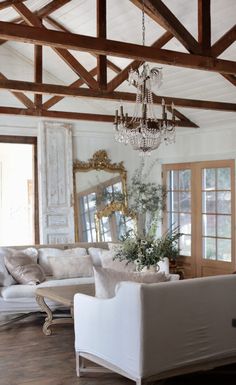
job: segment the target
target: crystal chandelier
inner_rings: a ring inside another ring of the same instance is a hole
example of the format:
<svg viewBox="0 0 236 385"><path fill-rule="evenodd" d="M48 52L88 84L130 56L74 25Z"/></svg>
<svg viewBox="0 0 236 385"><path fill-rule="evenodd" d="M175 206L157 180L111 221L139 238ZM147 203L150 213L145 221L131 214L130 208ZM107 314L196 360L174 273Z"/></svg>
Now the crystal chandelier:
<svg viewBox="0 0 236 385"><path fill-rule="evenodd" d="M137 70L130 70L128 80L130 85L134 85L137 89L136 94L136 100L134 112L132 118L129 118L127 112L125 115L121 104L120 109L120 114L116 109L114 122L115 134L115 140L121 143L130 144L134 150L138 150L142 154L149 154L154 150L158 148L162 142L170 144L175 142L175 117L174 106L172 102L171 109L172 114L171 119L167 119L167 106L164 99L162 99L162 115L160 119L156 117L154 109L152 87L160 87L162 80L162 69L157 67L150 69L148 64L144 64ZM143 45L145 45L145 30L144 7L144 2L143 0L142 19Z"/></svg>

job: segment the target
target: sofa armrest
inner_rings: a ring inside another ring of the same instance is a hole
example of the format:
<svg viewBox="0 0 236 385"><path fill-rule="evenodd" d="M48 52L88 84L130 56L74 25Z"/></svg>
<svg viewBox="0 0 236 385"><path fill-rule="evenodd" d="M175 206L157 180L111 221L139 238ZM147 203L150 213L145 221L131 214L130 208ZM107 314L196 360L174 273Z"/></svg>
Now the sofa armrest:
<svg viewBox="0 0 236 385"><path fill-rule="evenodd" d="M74 317L75 339L75 351L92 354L136 376L140 373L141 354L142 350L140 345L142 344L141 331L141 309L140 284L128 282L120 283L115 297L108 299L101 299L77 293L74 298Z"/></svg>

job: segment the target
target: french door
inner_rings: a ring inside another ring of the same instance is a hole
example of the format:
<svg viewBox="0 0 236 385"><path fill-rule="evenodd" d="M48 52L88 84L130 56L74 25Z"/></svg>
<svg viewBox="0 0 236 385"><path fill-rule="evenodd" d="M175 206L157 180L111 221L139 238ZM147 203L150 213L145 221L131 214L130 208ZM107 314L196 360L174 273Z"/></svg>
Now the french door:
<svg viewBox="0 0 236 385"><path fill-rule="evenodd" d="M234 160L226 160L222 161L215 161L175 164L163 165L163 181L167 188L167 211L165 216L164 225L165 229L178 226L182 235L179 242L180 253L185 272L186 277L197 276L204 276L230 273L235 270L234 243L235 193L234 164Z"/></svg>

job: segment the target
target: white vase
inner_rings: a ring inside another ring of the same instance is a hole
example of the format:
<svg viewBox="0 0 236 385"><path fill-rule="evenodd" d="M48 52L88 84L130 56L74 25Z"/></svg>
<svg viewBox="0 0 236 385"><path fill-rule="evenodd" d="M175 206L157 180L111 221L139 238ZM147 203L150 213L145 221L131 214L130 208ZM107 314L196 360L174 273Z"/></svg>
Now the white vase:
<svg viewBox="0 0 236 385"><path fill-rule="evenodd" d="M152 273L156 272L155 273L159 271L159 269L160 269L158 265L152 265L150 266L144 266L141 271L142 272Z"/></svg>

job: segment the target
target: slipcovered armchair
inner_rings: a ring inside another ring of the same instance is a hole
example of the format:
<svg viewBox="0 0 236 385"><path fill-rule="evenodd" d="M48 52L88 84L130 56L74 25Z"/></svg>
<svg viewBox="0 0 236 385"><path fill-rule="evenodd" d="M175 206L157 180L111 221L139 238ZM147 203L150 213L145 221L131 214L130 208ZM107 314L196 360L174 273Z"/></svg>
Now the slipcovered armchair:
<svg viewBox="0 0 236 385"><path fill-rule="evenodd" d="M143 284L131 282L121 282L118 286L115 297L107 299L101 299L81 294L76 294L74 299L75 343L78 377L81 373L91 370L81 365L81 359L86 358L104 367L127 377L135 381L137 385L141 385L145 379L159 379L195 371L208 369L228 363L236 362L236 330L232 326L232 320L236 314L236 303L235 299L236 285L236 275L231 275L223 276L200 278L153 284Z"/></svg>

